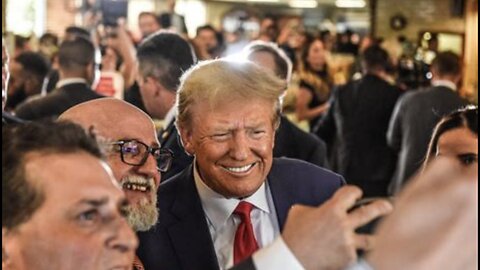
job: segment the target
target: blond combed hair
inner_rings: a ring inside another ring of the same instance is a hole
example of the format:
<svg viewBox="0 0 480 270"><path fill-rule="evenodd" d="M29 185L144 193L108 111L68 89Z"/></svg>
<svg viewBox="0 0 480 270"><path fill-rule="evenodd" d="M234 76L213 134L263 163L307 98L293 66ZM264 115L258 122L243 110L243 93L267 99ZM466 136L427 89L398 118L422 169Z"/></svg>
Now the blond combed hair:
<svg viewBox="0 0 480 270"><path fill-rule="evenodd" d="M273 74L264 70L255 64L247 61L241 62L223 59L218 59L201 62L187 71L182 77L180 86L177 92L177 120L176 124L178 129L184 129L190 126L192 117L190 108L195 104L201 102L205 102L210 105L212 109L222 102L238 100L241 101L246 101L254 99L259 99L271 102L275 106L272 108L273 120L276 129L279 122L279 116L281 112L281 98L287 83L278 78Z"/></svg>

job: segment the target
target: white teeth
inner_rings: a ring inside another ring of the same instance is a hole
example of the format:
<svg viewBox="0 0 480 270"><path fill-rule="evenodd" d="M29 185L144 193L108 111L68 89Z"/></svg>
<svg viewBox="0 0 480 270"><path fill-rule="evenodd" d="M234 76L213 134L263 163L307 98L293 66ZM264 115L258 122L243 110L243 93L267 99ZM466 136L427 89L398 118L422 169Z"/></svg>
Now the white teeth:
<svg viewBox="0 0 480 270"><path fill-rule="evenodd" d="M145 192L149 190L149 188L147 186L135 184L133 183L128 183L124 185L124 189L126 189L136 191L140 191Z"/></svg>
<svg viewBox="0 0 480 270"><path fill-rule="evenodd" d="M252 167L253 167L254 164L249 164L251 165L247 165L242 167L225 167L225 169L227 169L229 171L237 173L242 173L247 171Z"/></svg>

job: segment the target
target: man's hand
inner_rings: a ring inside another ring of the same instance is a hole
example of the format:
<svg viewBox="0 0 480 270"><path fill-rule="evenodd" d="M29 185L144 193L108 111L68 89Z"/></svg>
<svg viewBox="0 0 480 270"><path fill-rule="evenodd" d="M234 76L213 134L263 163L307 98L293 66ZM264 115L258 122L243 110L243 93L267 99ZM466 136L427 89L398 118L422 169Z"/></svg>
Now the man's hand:
<svg viewBox="0 0 480 270"><path fill-rule="evenodd" d="M356 260L356 249L368 250L372 248L373 244L373 236L367 235L356 234L355 229L370 222L375 219L391 212L393 208L391 204L385 200L377 200L365 206L363 206L350 212L348 210L353 207L356 201L361 198L362 192L359 188L352 186L345 186L338 190L332 198L319 207L310 207L298 205L293 206L289 213L282 236L285 242L290 249L303 266L308 270L318 270L343 269Z"/></svg>
<svg viewBox="0 0 480 270"><path fill-rule="evenodd" d="M467 171L453 158L438 158L423 174L419 175L408 185L395 202L395 212L383 221L378 230L376 248L367 256L367 260L376 270L425 269L478 269L478 169Z"/></svg>

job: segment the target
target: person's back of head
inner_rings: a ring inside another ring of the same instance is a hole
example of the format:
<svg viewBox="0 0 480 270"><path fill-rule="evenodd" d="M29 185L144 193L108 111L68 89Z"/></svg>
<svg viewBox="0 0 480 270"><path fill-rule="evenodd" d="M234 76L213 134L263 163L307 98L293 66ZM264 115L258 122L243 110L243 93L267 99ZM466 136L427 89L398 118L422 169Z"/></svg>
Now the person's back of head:
<svg viewBox="0 0 480 270"><path fill-rule="evenodd" d="M431 66L431 70L434 75L439 77L450 76L457 76L461 74L461 66L460 59L458 55L451 51L442 52L437 54L437 55L432 62Z"/></svg>
<svg viewBox="0 0 480 270"><path fill-rule="evenodd" d="M80 37L87 39L87 40L91 40L91 36L89 32L89 31L84 28L76 26L70 26L65 29L64 37L64 41L77 39L75 38Z"/></svg>
<svg viewBox="0 0 480 270"><path fill-rule="evenodd" d="M188 70L191 66L195 64L197 60L193 50L189 43L177 34L162 31L148 37L147 39L142 42L137 50L137 58L139 62L139 71L144 78L152 77L159 81L165 88L175 92L180 82L180 78L184 71Z"/></svg>
<svg viewBox="0 0 480 270"><path fill-rule="evenodd" d="M64 73L71 73L80 74L84 73L89 66L93 66L95 62L95 48L92 42L82 37L78 37L72 40L67 40L63 42L60 46L58 55L60 71Z"/></svg>
<svg viewBox="0 0 480 270"><path fill-rule="evenodd" d="M32 76L38 79L42 82L44 77L46 76L50 68L47 62L43 56L38 53L30 52L24 52L17 56L14 60L22 66L23 70L27 72L27 75Z"/></svg>
<svg viewBox="0 0 480 270"><path fill-rule="evenodd" d="M389 73L393 71L393 66L391 60L387 51L378 45L372 45L365 50L363 54L363 58L362 63L365 73L374 73L383 71Z"/></svg>
<svg viewBox="0 0 480 270"><path fill-rule="evenodd" d="M281 49L274 43L270 42L258 41L254 41L249 44L245 49L247 56L251 61L251 57L256 53L267 53L272 56L275 64L275 74L280 78L284 80L288 83L290 81L293 67L292 62L288 57L285 52Z"/></svg>

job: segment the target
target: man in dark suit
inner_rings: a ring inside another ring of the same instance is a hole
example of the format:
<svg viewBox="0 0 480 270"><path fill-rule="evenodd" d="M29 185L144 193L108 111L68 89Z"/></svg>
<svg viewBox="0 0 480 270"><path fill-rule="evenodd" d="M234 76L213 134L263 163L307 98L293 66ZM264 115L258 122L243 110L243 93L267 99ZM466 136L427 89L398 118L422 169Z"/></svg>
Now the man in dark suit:
<svg viewBox="0 0 480 270"><path fill-rule="evenodd" d="M9 67L9 57L8 52L6 47L6 43L2 38L2 126L8 124L14 124L23 123L24 121L14 116L9 113L4 111L7 99L8 88L8 84L10 76Z"/></svg>
<svg viewBox="0 0 480 270"><path fill-rule="evenodd" d="M426 89L421 89L407 94L400 99L396 105L390 123L388 131L388 144L397 152L399 157L395 172L389 190L390 193L397 193L405 183L421 166L424 160L432 133L435 126L440 119L447 114L467 104L468 103L457 94L457 85L461 78L461 69L460 58L452 52L442 52L434 59L431 66L432 80L432 86Z"/></svg>
<svg viewBox="0 0 480 270"><path fill-rule="evenodd" d="M138 83L143 102L147 111L152 118L164 120L164 127L159 133L159 140L162 146L173 151L175 157L170 170L162 175L162 181L167 180L181 171L191 164L193 158L186 154L179 141L179 137L174 124L176 116L175 105L177 88L180 82L181 75L196 62L196 58L190 45L177 34L166 32L162 32L153 34L144 40L137 49L137 56L139 63L138 75L139 75Z"/></svg>
<svg viewBox="0 0 480 270"><path fill-rule="evenodd" d="M362 192L352 187L345 188L316 212L319 216L308 221L299 221L299 216L287 217L290 208L297 203L313 206L325 203L344 182L342 177L319 167L302 161L273 158L274 135L279 123L280 97L285 88L285 82L259 66L248 62L231 62L227 60L214 60L201 63L186 73L177 94L178 114L176 123L185 150L194 157L194 162L182 172L160 185L158 205L161 213L157 225L150 231L138 234L141 243L137 253L147 269L225 269L235 266L239 269L263 269L268 265L275 267L270 269L293 269L331 267L345 266L354 258L356 248L365 248L370 239L352 232L358 225L358 212L346 213ZM365 221L385 212L389 206L377 208L373 213L371 208L366 209ZM312 254L312 246L318 247L318 255L329 259L319 261L317 256ZM307 213L309 209L299 206L299 212Z"/></svg>
<svg viewBox="0 0 480 270"><path fill-rule="evenodd" d="M45 118L55 118L68 109L73 106L86 101L102 97L90 88L95 79L95 75L97 68L95 61L95 48L91 41L79 36L72 40L64 41L60 46L58 55L59 59L59 64L60 80L57 84L57 89L43 97L36 99L30 100L18 106L16 110L16 115L21 118L27 120L37 120Z"/></svg>
<svg viewBox="0 0 480 270"><path fill-rule="evenodd" d="M280 125L275 134L275 145L273 151L273 157L285 157L303 160L325 168L329 168L327 158L326 144L321 139L300 129L285 116L281 114L280 119ZM276 44L262 41L255 41L245 48L246 56L249 60L271 71L281 79L286 80L287 86L290 81L292 70L292 64L290 60L286 55Z"/></svg>
<svg viewBox="0 0 480 270"><path fill-rule="evenodd" d="M362 79L348 83L335 91L327 114L322 120L316 130L317 135L327 141L328 145L336 135L338 172L346 178L347 183L359 186L364 192L366 196L386 196L388 185L396 165L396 157L394 151L388 147L386 140L386 133L388 128L389 120L396 102L401 95L401 91L387 81L390 64L388 53L378 46L371 46L364 53L364 58L363 62L366 73Z"/></svg>

